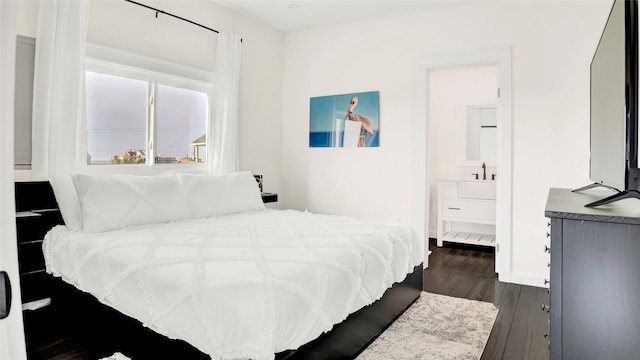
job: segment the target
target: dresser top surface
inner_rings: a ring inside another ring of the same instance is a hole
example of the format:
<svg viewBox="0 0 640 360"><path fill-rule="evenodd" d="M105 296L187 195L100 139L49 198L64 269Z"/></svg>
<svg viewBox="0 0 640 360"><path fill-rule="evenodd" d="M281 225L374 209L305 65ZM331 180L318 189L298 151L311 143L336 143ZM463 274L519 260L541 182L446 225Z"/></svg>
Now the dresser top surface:
<svg viewBox="0 0 640 360"><path fill-rule="evenodd" d="M609 222L632 224L636 224L640 225L640 200L636 199L627 199L596 207L585 207L586 204L599 200L612 194L612 192L607 190L589 190L581 192L573 192L569 189L551 188L548 197L545 210L545 216L552 218L560 218L578 220Z"/></svg>

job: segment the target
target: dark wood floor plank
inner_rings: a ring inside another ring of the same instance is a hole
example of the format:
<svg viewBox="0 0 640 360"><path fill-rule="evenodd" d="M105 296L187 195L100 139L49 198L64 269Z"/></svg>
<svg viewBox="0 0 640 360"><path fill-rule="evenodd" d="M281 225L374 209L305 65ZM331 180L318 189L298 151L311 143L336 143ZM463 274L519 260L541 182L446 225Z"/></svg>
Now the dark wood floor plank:
<svg viewBox="0 0 640 360"><path fill-rule="evenodd" d="M447 269L434 267L427 270L430 271L425 271L423 289L428 292L439 293L440 289L444 284L448 283L453 273L453 272Z"/></svg>
<svg viewBox="0 0 640 360"><path fill-rule="evenodd" d="M465 278L465 274L458 272L453 272L451 277L448 279L449 281L441 286L440 293L440 294L450 296L454 296L453 294L455 290Z"/></svg>
<svg viewBox="0 0 640 360"><path fill-rule="evenodd" d="M490 302L494 301L486 301L487 294L494 291L495 285L495 280L493 279L481 278L476 280L474 285L469 291L466 295L465 298L472 300L476 300Z"/></svg>
<svg viewBox="0 0 640 360"><path fill-rule="evenodd" d="M540 305L536 304L537 296L537 292L536 288L526 286L522 286L515 310L504 353L502 359L522 359L524 355L529 354L530 350L531 342L533 336L532 331L535 315L540 315L540 311L535 311L535 307Z"/></svg>
<svg viewBox="0 0 640 360"><path fill-rule="evenodd" d="M498 302L499 311L495 322L481 358L483 360L492 360L501 359L504 353L511 329L516 308L521 289L520 285L508 284L505 288L503 293Z"/></svg>
<svg viewBox="0 0 640 360"><path fill-rule="evenodd" d="M478 279L474 279L463 273L457 273L460 275L456 279L456 285L449 294L449 296L457 297L462 298L469 298L468 295L477 283Z"/></svg>
<svg viewBox="0 0 640 360"><path fill-rule="evenodd" d="M548 341L541 335L548 327L548 318L541 308L541 302L548 302L546 289L500 282L495 272L495 256L491 248L445 243L444 247L437 248L434 238L428 244L433 252L429 259L429 268L425 270L425 291L494 303L500 309L488 340L481 359L490 360L505 359L534 360L549 360ZM459 284L450 284L455 281Z"/></svg>
<svg viewBox="0 0 640 360"><path fill-rule="evenodd" d="M28 360L95 360L109 355L96 351L94 347L88 346L82 337L77 335L69 335L51 343L40 346L33 351L29 353Z"/></svg>
<svg viewBox="0 0 640 360"><path fill-rule="evenodd" d="M495 305L499 305L500 300L502 297L504 292L508 284L500 282L496 279L491 283L490 282L486 292L481 300L484 301L493 303Z"/></svg>

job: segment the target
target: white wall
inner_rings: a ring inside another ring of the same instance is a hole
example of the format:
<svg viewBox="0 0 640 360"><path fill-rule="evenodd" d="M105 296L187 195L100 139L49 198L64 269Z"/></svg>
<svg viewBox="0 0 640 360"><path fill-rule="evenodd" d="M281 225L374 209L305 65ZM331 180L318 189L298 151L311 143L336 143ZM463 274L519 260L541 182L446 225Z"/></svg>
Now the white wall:
<svg viewBox="0 0 640 360"><path fill-rule="evenodd" d="M284 49L283 184L282 201L288 206L319 212L330 212L362 217L397 219L410 224L412 213L411 175L412 157L412 66L415 58L432 54L508 46L512 47L513 187L513 219L512 272L523 277L542 278L547 274L547 255L542 252L546 230L544 208L549 187L577 187L588 183L589 135L589 64L610 8L610 1L518 1L481 3L422 14L286 34ZM361 149L308 148L309 97L373 90L380 90L380 147Z"/></svg>
<svg viewBox="0 0 640 360"><path fill-rule="evenodd" d="M161 0L157 1L142 1L147 5L166 11L217 30L240 34L243 39L243 63L240 101L241 137L240 168L264 175L266 191L281 192L281 161L282 123L283 33L250 19L212 1L195 1ZM215 33L162 14L155 18L154 11L123 1L91 1L88 36L88 42L212 71L214 63L217 37ZM38 1L20 1L17 28L19 34L36 37Z"/></svg>

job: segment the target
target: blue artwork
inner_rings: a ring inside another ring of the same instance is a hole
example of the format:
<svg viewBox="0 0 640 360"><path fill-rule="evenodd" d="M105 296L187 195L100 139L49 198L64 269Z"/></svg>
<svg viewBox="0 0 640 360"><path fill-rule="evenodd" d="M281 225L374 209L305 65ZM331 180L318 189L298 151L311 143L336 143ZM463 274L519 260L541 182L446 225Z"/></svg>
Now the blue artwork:
<svg viewBox="0 0 640 360"><path fill-rule="evenodd" d="M356 93L310 98L310 118L309 147L378 147L379 139L379 91Z"/></svg>

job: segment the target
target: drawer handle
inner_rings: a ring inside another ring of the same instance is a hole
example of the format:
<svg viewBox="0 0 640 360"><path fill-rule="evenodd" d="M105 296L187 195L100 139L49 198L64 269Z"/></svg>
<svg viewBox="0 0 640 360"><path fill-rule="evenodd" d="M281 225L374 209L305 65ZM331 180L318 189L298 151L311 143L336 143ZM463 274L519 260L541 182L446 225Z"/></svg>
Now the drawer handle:
<svg viewBox="0 0 640 360"><path fill-rule="evenodd" d="M550 284L550 281L545 278L544 281L544 285Z"/></svg>
<svg viewBox="0 0 640 360"><path fill-rule="evenodd" d="M550 306L546 304L542 303L541 306L542 310L548 312L546 313L550 312Z"/></svg>
<svg viewBox="0 0 640 360"><path fill-rule="evenodd" d="M4 299L0 299L0 319L3 319L9 316L11 308L12 299L11 284L10 278L7 272L3 271L0 271L0 289Z"/></svg>
<svg viewBox="0 0 640 360"><path fill-rule="evenodd" d="M447 208L450 210L460 210L460 208L450 207Z"/></svg>
<svg viewBox="0 0 640 360"><path fill-rule="evenodd" d="M551 248L546 245L545 244L545 249L543 250L547 253L550 253L551 249Z"/></svg>

